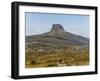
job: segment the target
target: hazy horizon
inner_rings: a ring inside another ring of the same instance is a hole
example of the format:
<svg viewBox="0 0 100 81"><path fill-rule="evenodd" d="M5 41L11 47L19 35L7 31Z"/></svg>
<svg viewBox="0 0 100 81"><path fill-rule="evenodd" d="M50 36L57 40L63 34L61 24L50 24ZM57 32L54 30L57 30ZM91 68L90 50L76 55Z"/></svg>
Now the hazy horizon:
<svg viewBox="0 0 100 81"><path fill-rule="evenodd" d="M25 14L26 18L25 16L26 21L25 19L26 23L25 22L26 26L26 36L35 35L36 35L48 32L51 30L53 24L61 24L64 28L65 31L68 32L78 35L88 38L89 38L89 20L90 22L89 17L88 15L82 15L66 14L67 15L63 14L57 14L41 13L34 13L26 12Z"/></svg>

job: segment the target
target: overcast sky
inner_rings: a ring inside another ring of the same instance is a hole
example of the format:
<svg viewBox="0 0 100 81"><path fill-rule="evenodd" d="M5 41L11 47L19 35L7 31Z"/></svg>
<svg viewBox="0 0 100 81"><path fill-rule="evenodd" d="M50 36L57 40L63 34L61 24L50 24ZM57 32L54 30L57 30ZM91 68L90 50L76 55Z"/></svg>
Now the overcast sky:
<svg viewBox="0 0 100 81"><path fill-rule="evenodd" d="M73 33L79 35L89 38L89 22L90 22L88 14L86 17L86 15L82 15L66 14L58 14L42 13L33 13L27 12L25 13L26 21L25 19L26 25L26 35L35 35L44 33L50 31L52 27L52 24L60 24L64 27L65 31Z"/></svg>

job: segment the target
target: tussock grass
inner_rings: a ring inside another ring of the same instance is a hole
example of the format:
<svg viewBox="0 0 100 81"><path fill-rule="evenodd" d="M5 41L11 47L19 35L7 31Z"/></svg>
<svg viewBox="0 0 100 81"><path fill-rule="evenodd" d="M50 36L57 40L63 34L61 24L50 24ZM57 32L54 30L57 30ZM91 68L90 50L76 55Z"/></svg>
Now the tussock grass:
<svg viewBox="0 0 100 81"><path fill-rule="evenodd" d="M62 65L66 66L64 65L69 66L78 66L89 65L89 52L88 48L82 48L80 52L80 49L78 52L72 51L68 49L63 49L68 51L66 52L67 51L53 52L48 53L44 52L26 52L25 61L25 67L28 68L32 68L39 67L37 68L42 67L59 67L59 65L62 66L60 65L64 66Z"/></svg>

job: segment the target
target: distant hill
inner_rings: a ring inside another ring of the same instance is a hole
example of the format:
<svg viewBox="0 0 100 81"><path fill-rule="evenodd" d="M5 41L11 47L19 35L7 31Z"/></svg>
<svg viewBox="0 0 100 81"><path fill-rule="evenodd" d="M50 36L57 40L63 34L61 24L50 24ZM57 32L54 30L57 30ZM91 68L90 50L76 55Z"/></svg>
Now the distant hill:
<svg viewBox="0 0 100 81"><path fill-rule="evenodd" d="M36 43L44 44L48 44L51 45L49 44L56 45L60 45L58 46L63 45L81 45L88 46L89 44L89 39L85 38L85 37L73 34L64 30L64 27L60 24L53 24L51 30L48 32L38 35L36 35L26 36L26 44L27 44L31 43L29 44Z"/></svg>

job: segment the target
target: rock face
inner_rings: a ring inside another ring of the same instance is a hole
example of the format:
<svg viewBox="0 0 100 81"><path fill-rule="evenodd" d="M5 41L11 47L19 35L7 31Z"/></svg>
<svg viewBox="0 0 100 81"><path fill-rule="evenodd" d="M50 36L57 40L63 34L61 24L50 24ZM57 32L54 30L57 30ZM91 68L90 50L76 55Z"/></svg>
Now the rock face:
<svg viewBox="0 0 100 81"><path fill-rule="evenodd" d="M62 36L65 32L64 27L60 24L53 24L50 32L49 31L49 35L54 36Z"/></svg>
<svg viewBox="0 0 100 81"><path fill-rule="evenodd" d="M60 24L53 24L51 31L52 32L65 32L63 26Z"/></svg>

